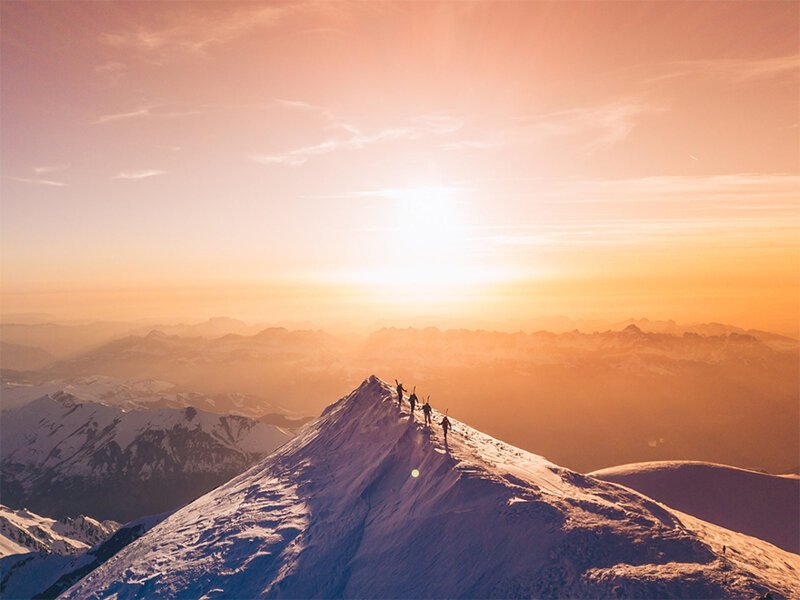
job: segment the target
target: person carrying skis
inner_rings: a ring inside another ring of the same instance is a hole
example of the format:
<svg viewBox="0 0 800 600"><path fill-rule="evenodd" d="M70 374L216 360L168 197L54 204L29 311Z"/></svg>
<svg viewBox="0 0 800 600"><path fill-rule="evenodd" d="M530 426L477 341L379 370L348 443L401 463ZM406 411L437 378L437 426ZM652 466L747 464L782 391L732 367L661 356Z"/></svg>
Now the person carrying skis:
<svg viewBox="0 0 800 600"><path fill-rule="evenodd" d="M448 432L451 428L451 425L449 420L447 416L444 416L441 422L442 428L443 428L445 444L447 442L447 438Z"/></svg>
<svg viewBox="0 0 800 600"><path fill-rule="evenodd" d="M397 386L397 388L396 388L398 396L398 406L402 406L403 394L406 390L403 387L402 383L401 383L396 380L395 379Z"/></svg>
<svg viewBox="0 0 800 600"><path fill-rule="evenodd" d="M428 396L425 403L422 407L422 412L423 410L425 423L427 425L431 424L431 415L432 409L429 403L429 396Z"/></svg>
<svg viewBox="0 0 800 600"><path fill-rule="evenodd" d="M415 410L415 407L418 399L416 393L415 394L416 386L414 386L412 390L412 392L409 397L409 401L412 415L412 417Z"/></svg>

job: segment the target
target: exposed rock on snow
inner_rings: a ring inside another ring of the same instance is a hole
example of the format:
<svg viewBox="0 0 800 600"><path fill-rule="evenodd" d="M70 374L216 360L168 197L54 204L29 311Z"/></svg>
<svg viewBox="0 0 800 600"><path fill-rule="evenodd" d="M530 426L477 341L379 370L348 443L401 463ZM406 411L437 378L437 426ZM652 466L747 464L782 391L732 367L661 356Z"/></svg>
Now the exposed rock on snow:
<svg viewBox="0 0 800 600"><path fill-rule="evenodd" d="M800 558L758 539L735 533L667 508L629 489L575 473L476 431L453 419L449 446L444 445L438 425L428 429L397 408L388 385L373 376L352 393L331 406L297 438L243 474L176 512L68 590L65 598L202 597L361 597L392 598L447 597L753 597L769 592L775 597L798 597Z"/></svg>
<svg viewBox="0 0 800 600"><path fill-rule="evenodd" d="M144 517L122 526L103 542L77 555L63 555L41 552L13 555L0 558L0 597L9 599L54 598L161 521L171 513L165 513L160 515Z"/></svg>
<svg viewBox="0 0 800 600"><path fill-rule="evenodd" d="M68 517L58 520L41 516L24 509L15 510L0 504L0 557L33 552L42 552L66 555L77 554L102 541L119 528L120 524L113 521L100 522L86 516Z"/></svg>

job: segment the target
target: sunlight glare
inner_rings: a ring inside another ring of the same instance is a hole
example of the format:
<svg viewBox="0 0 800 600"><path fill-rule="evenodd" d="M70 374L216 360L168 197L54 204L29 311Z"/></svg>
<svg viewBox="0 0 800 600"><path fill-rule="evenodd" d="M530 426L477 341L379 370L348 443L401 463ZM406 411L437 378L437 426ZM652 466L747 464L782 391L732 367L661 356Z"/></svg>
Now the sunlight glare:
<svg viewBox="0 0 800 600"><path fill-rule="evenodd" d="M390 230L394 233L390 236L389 261L385 274L388 280L396 284L423 284L427 286L447 285L466 282L469 278L464 257L466 231L462 221L461 207L456 195L459 189L444 187L418 187L386 191L386 196L392 200L390 211Z"/></svg>

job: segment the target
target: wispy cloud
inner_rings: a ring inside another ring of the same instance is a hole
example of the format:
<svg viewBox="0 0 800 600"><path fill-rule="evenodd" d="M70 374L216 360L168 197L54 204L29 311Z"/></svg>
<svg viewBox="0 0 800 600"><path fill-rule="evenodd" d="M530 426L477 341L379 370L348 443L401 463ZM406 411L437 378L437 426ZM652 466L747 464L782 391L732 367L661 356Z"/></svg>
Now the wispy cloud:
<svg viewBox="0 0 800 600"><path fill-rule="evenodd" d="M577 147L581 147L590 152L607 148L625 140L644 116L666 111L664 106L636 100L624 100L618 102L606 103L595 106L576 107L563 110L518 116L512 123L498 124L492 128L492 133L480 137L449 141L441 146L445 150L461 151L468 150L487 150L509 146L519 146L547 143L555 138L575 138Z"/></svg>
<svg viewBox="0 0 800 600"><path fill-rule="evenodd" d="M449 197L462 192L468 191L472 188L462 185L440 185L436 186L388 188L371 190L349 191L330 194L323 194L305 195L301 198L310 199L326 199L371 198L384 199L431 198Z"/></svg>
<svg viewBox="0 0 800 600"><path fill-rule="evenodd" d="M270 103L270 105L274 106L311 112L321 114L332 119L334 118L331 110L325 107L302 101L277 98Z"/></svg>
<svg viewBox="0 0 800 600"><path fill-rule="evenodd" d="M485 137L453 139L452 135L463 131L465 119L448 114L423 115L400 122L396 126L375 131L366 131L354 123L354 119L347 119L326 107L295 100L275 99L269 105L294 110L300 110L318 115L324 119L326 129L346 132L345 136L333 136L323 141L282 152L256 155L252 159L262 164L279 164L297 167L306 164L311 158L341 150L361 149L374 144L393 141L418 139L425 136L441 136L449 138L438 146L444 150L458 151L471 150L488 150L502 147L546 143L553 138L574 137L577 145L590 152L610 147L625 140L643 116L665 111L665 107L639 101L630 100L585 107L579 107L558 111L518 116L510 121L495 125Z"/></svg>
<svg viewBox="0 0 800 600"><path fill-rule="evenodd" d="M281 153L252 156L254 161L263 164L279 164L291 166L301 166L313 157L331 153L338 150L353 149L361 149L374 143L400 139L407 136L407 131L403 129L387 129L367 134L355 134L345 139L329 139L319 143L301 147Z"/></svg>
<svg viewBox="0 0 800 600"><path fill-rule="evenodd" d="M305 2L289 3L275 3L265 4L250 4L233 9L226 7L224 11L211 14L198 12L190 16L184 14L170 26L159 28L148 28L140 27L133 30L102 33L101 40L111 47L135 51L151 62L157 62L183 55L202 54L210 47L231 42L250 31L262 27L275 25L287 14L305 6Z"/></svg>
<svg viewBox="0 0 800 600"><path fill-rule="evenodd" d="M127 67L125 64L117 61L111 61L95 66L94 71L100 73L108 73L121 71L126 69Z"/></svg>
<svg viewBox="0 0 800 600"><path fill-rule="evenodd" d="M52 165L35 166L32 170L35 174L39 175L47 173L62 171L70 167L66 164L56 164Z"/></svg>
<svg viewBox="0 0 800 600"><path fill-rule="evenodd" d="M668 71L646 80L652 82L691 76L701 76L727 79L736 82L743 82L751 80L788 75L792 75L795 79L800 73L800 54L789 55L762 59L721 59L680 61L667 64Z"/></svg>
<svg viewBox="0 0 800 600"><path fill-rule="evenodd" d="M556 247L669 243L681 243L691 238L693 243L731 243L735 240L763 244L800 246L800 176L789 174L762 174L740 173L720 176L667 176L609 180L576 180L547 182L538 179L535 193L525 186L525 194L534 194L539 208L536 223L488 226L485 235L478 233L479 239L495 246L549 246ZM564 209L568 204L583 204L580 210Z"/></svg>
<svg viewBox="0 0 800 600"><path fill-rule="evenodd" d="M108 61L108 62L94 66L94 71L104 78L111 86L116 86L120 84L124 75L128 68L127 64L117 61Z"/></svg>
<svg viewBox="0 0 800 600"><path fill-rule="evenodd" d="M468 140L463 140L444 143L441 147L446 150L484 150L506 145L498 140L482 140L466 139Z"/></svg>
<svg viewBox="0 0 800 600"><path fill-rule="evenodd" d="M507 194L526 196L534 194L538 203L559 205L570 204L597 204L609 206L616 204L633 204L643 208L660 205L671 206L674 201L680 201L685 211L691 206L701 209L715 209L724 206L732 210L749 210L758 206L781 210L790 209L796 219L800 220L800 175L788 173L732 173L734 174L699 176L656 176L620 179L578 179L558 180L539 177L487 178L461 180L454 184L476 190L493 189L501 182Z"/></svg>
<svg viewBox="0 0 800 600"><path fill-rule="evenodd" d="M93 122L93 124L99 124L128 119L148 116L151 114L150 109L146 107L142 107L133 111L103 115L96 118Z"/></svg>
<svg viewBox="0 0 800 600"><path fill-rule="evenodd" d="M593 150L610 146L618 143L626 138L643 115L663 112L665 108L647 103L632 101L625 101L593 107L583 107L524 117L520 121L525 124L523 132L528 136L566 136L585 135L589 137L588 147Z"/></svg>
<svg viewBox="0 0 800 600"><path fill-rule="evenodd" d="M157 106L144 106L132 111L102 115L95 119L91 124L102 124L117 121L141 118L158 118L162 119L177 118L194 115L203 114L203 110L191 109L175 111L159 111Z"/></svg>
<svg viewBox="0 0 800 600"><path fill-rule="evenodd" d="M635 246L641 251L646 247L661 246L675 247L690 244L696 250L704 245L722 253L731 248L753 247L758 245L770 247L780 246L798 248L797 225L768 217L750 217L733 220L729 218L699 218L674 217L658 219L597 219L590 224L582 223L556 223L534 226L503 234L491 235L475 238L496 247L543 247L566 250L571 248L614 247L621 248Z"/></svg>
<svg viewBox="0 0 800 600"><path fill-rule="evenodd" d="M51 165L47 165L35 166L31 169L37 177L22 177L8 176L5 178L15 181L28 184L52 187L64 187L68 185L66 182L38 177L49 173L58 172L66 169L70 166L66 164L55 164Z"/></svg>
<svg viewBox="0 0 800 600"><path fill-rule="evenodd" d="M380 143L403 140L413 140L428 136L438 136L453 133L463 126L463 120L447 115L422 115L404 121L397 126L369 132L365 132L350 123L332 118L331 125L347 132L345 137L330 138L321 142L278 153L256 155L251 158L260 164L278 164L292 166L301 166L314 157L342 150L356 150Z"/></svg>
<svg viewBox="0 0 800 600"><path fill-rule="evenodd" d="M29 184L41 185L53 187L64 187L68 185L68 184L64 182L45 179L37 178L29 178L9 176L7 178L11 180Z"/></svg>
<svg viewBox="0 0 800 600"><path fill-rule="evenodd" d="M679 200L688 203L700 201L702 206L707 206L711 203L727 202L733 206L765 201L800 208L800 175L784 174L736 173L732 174L705 176L659 176L612 180L589 180L568 182L552 192L561 195L561 202L585 203L634 202L638 204Z"/></svg>
<svg viewBox="0 0 800 600"><path fill-rule="evenodd" d="M160 170L150 169L148 170L124 171L114 176L114 179L133 180L143 179L164 174L167 172Z"/></svg>

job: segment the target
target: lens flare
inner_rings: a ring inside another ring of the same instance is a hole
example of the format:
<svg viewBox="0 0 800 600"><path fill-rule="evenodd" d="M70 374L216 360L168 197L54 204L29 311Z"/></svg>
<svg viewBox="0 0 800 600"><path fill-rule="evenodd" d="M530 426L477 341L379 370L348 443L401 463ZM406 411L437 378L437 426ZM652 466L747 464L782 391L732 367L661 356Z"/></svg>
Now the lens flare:
<svg viewBox="0 0 800 600"><path fill-rule="evenodd" d="M419 470L415 468L411 472L411 476L414 478L420 477L419 476L420 473Z"/></svg>

